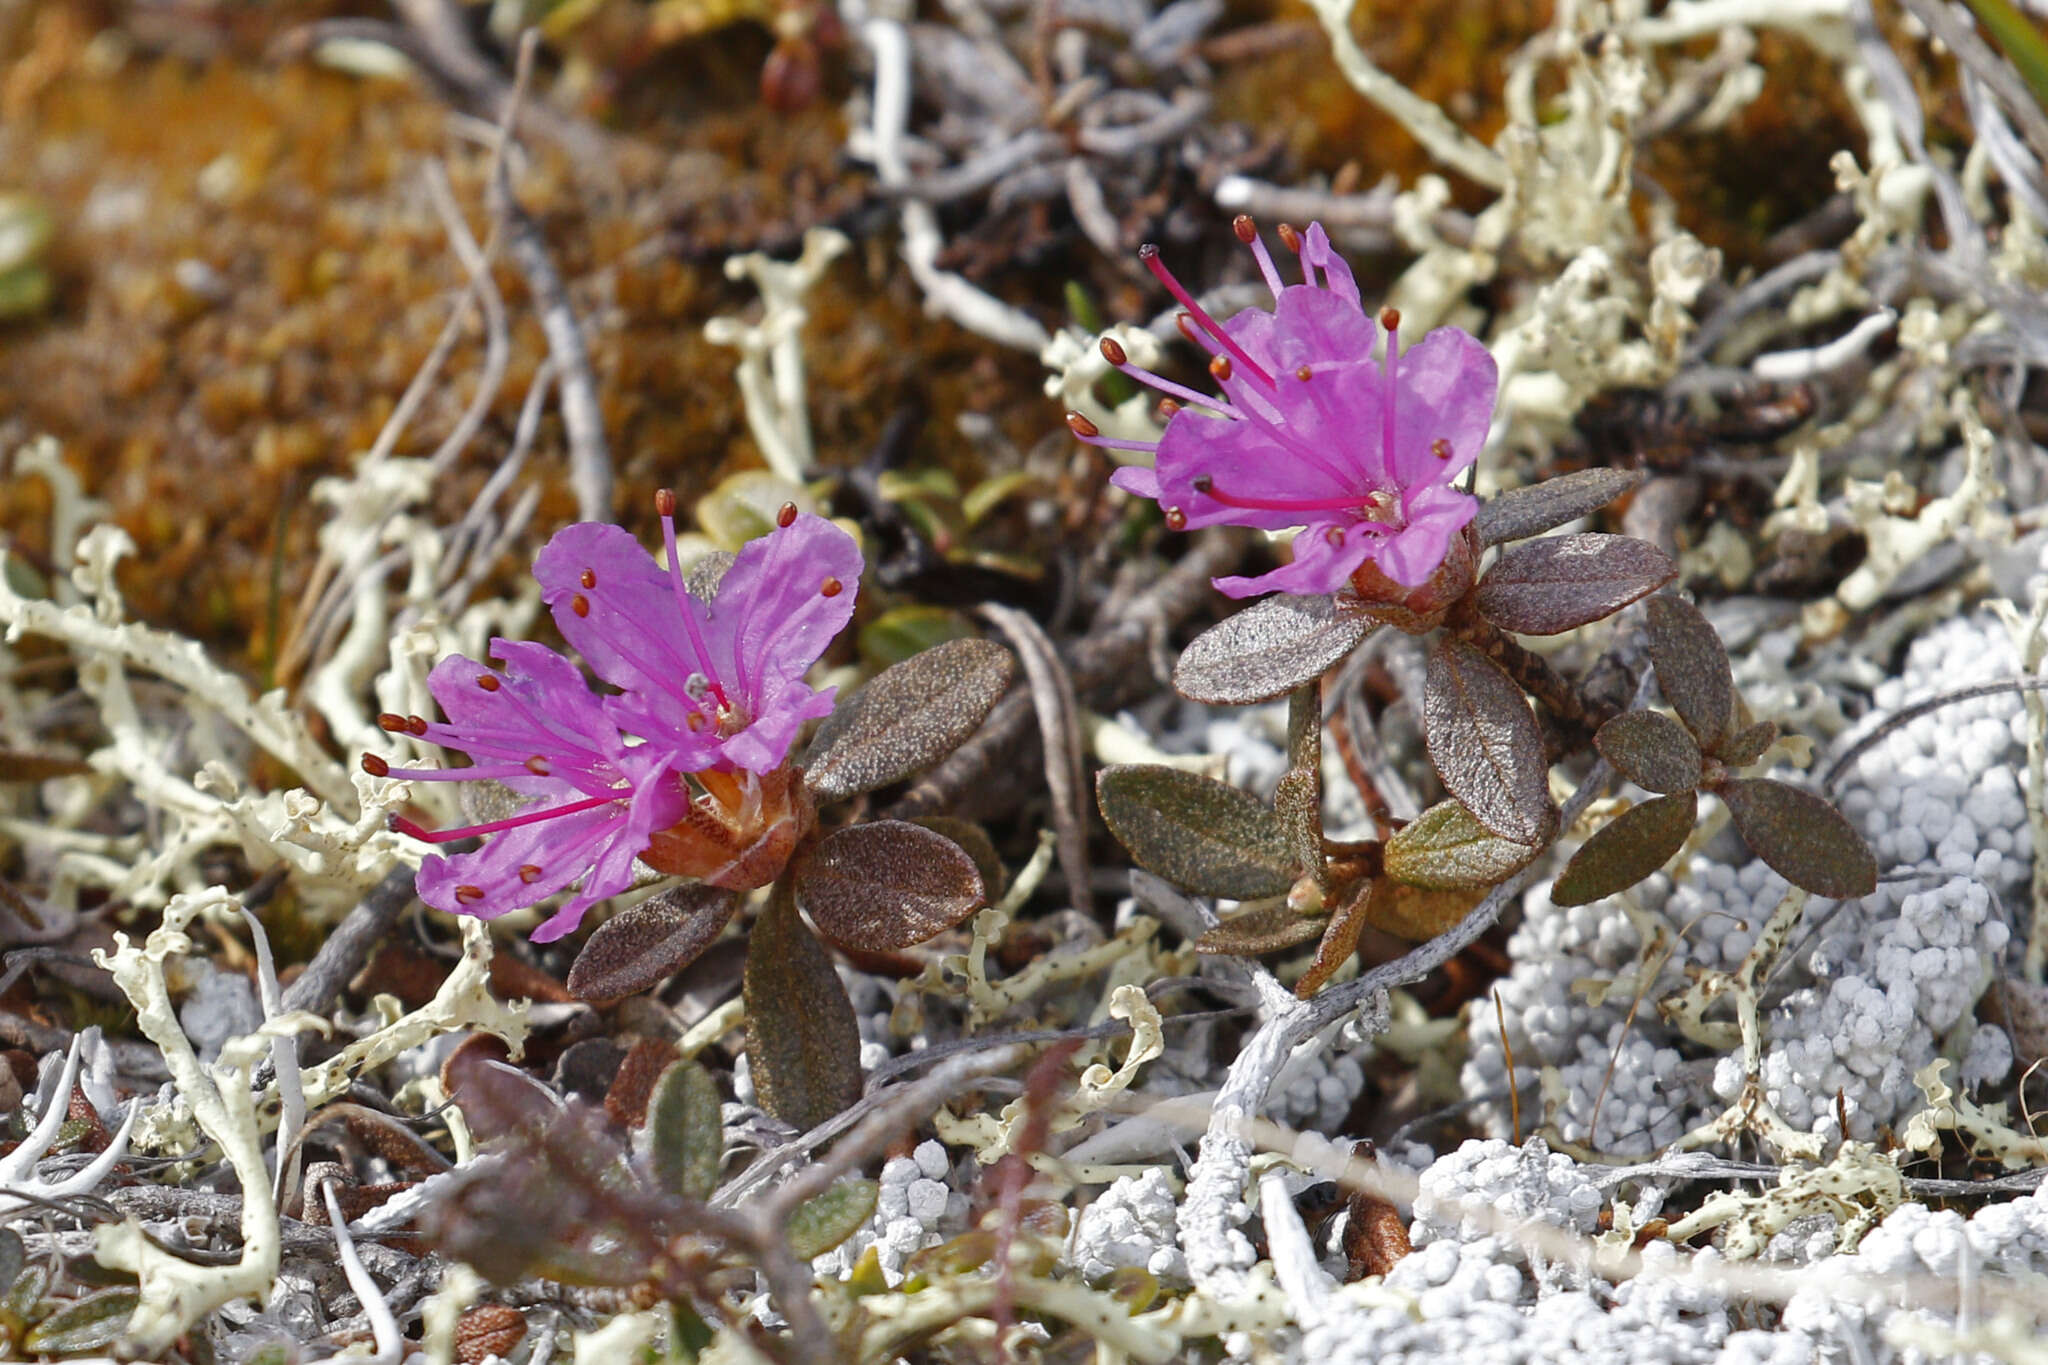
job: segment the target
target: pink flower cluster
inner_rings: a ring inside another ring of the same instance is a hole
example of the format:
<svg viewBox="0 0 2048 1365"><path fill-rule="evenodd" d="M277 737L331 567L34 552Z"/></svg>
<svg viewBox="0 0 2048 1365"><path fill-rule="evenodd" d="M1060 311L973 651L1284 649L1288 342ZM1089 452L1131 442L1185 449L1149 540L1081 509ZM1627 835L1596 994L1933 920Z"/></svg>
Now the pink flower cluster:
<svg viewBox="0 0 2048 1365"><path fill-rule="evenodd" d="M471 767L405 770L366 756L367 771L411 781L492 781L511 810L500 818L457 829L430 831L398 818L393 828L433 843L492 835L479 851L425 858L416 880L420 897L435 908L487 918L539 902L581 879L581 889L532 934L540 942L572 933L590 906L631 886L634 860L709 880L760 875L758 844L787 849L808 811L794 808L784 760L804 722L830 713L834 690L811 690L803 677L851 616L864 563L851 536L829 522L785 505L776 530L743 546L708 601L690 593L677 566L672 496L660 500L669 565L664 571L623 528L592 522L567 527L544 547L534 570L561 633L617 695L597 695L572 663L544 645L498 639L491 644L501 670L458 655L440 661L428 679L446 723L386 714L380 724L470 754Z"/></svg>
<svg viewBox="0 0 2048 1365"><path fill-rule="evenodd" d="M1175 530L1229 524L1275 530L1298 527L1291 563L1259 576L1217 579L1218 590L1237 598L1273 591L1321 595L1339 590L1369 562L1394 583L1413 589L1427 582L1478 507L1454 482L1476 459L1491 420L1497 380L1493 359L1478 341L1454 327L1438 328L1403 354L1399 347L1399 313L1384 309L1377 326L1364 310L1354 278L1318 223L1301 234L1283 225L1279 236L1301 261L1304 283L1286 286L1248 216L1236 223L1274 297L1274 310L1246 309L1222 323L1211 317L1147 246L1145 264L1182 306L1181 331L1211 354L1209 369L1221 396L1205 395L1133 365L1115 340L1104 338L1101 350L1112 365L1166 395L1167 427L1158 443L1107 438L1083 414L1068 415L1077 437L1094 445L1154 453L1154 466L1120 468L1111 477L1116 486L1158 502ZM1371 356L1383 336L1381 362Z"/></svg>

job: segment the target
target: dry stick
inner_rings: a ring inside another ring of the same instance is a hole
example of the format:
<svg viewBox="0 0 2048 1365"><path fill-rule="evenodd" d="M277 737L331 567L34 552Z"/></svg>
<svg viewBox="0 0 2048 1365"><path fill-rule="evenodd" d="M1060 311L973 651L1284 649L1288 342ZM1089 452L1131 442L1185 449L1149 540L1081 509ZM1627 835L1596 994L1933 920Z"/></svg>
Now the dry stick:
<svg viewBox="0 0 2048 1365"><path fill-rule="evenodd" d="M414 898L414 870L408 866L395 867L355 906L325 941L309 964L282 994L283 1009L324 1014L332 1007L349 980L367 963L376 946L391 933L402 913Z"/></svg>
<svg viewBox="0 0 2048 1365"><path fill-rule="evenodd" d="M2036 157L2048 166L2048 116L2012 66L1979 37L1974 22L1965 24L1944 0L1901 0L1904 5L1955 55L1958 63L1984 83L2016 125Z"/></svg>
<svg viewBox="0 0 2048 1365"><path fill-rule="evenodd" d="M1987 682L1926 698L1901 708L1888 717L1870 733L1855 742L1833 762L1818 784L1822 791L1832 791L1836 783L1864 753L1890 734L1923 715L1946 706L1987 696L2048 690L2048 679L2017 677Z"/></svg>
<svg viewBox="0 0 2048 1365"><path fill-rule="evenodd" d="M978 610L1010 639L1022 662L1041 737L1045 773L1052 798L1052 816L1061 871L1067 880L1072 907L1088 914L1093 910L1087 845L1087 805L1081 728L1073 680L1049 637L1034 619L1019 609L988 602Z"/></svg>
<svg viewBox="0 0 2048 1365"><path fill-rule="evenodd" d="M1199 535L1182 559L1105 623L1068 648L1068 665L1077 690L1099 708L1116 706L1132 695L1134 680L1150 677L1141 666L1151 641L1193 613L1210 595L1209 579L1233 569L1242 556L1248 540L1238 531L1221 529ZM913 819L953 807L966 792L989 784L989 777L1013 759L1017 746L1028 741L1033 710L1028 688L1016 687L997 705L974 736L911 788L884 813L890 818ZM1014 800L1018 791L1012 785L1001 793Z"/></svg>

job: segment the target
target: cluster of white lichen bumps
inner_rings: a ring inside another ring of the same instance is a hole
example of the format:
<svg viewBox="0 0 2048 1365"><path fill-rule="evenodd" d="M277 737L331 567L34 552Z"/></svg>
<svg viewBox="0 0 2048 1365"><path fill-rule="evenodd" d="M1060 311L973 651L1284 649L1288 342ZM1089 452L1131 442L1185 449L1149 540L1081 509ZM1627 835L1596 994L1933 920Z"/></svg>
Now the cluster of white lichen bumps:
<svg viewBox="0 0 2048 1365"><path fill-rule="evenodd" d="M874 1246L885 1282L892 1286L902 1283L908 1257L965 1230L969 1205L967 1196L950 1188L951 1163L943 1144L929 1139L916 1147L911 1156L886 1160L880 1173L876 1211L869 1221L838 1247L813 1260L814 1272L829 1278L847 1279L870 1246Z"/></svg>
<svg viewBox="0 0 2048 1365"><path fill-rule="evenodd" d="M1857 903L1811 902L1764 982L1762 1080L1769 1100L1795 1129L1836 1136L1838 1095L1854 1137L1867 1138L1920 1103L1911 1075L1938 1055L1955 1057L1966 1085L2000 1079L2012 1060L2002 1032L1973 1024L1972 1007L2012 938L2009 906L2024 904L2030 847L2020 775L2025 769L2025 717L2019 699L2005 694L1944 707L1895 731L1862 756L1836 789L1839 806L1867 837L1885 875L1904 874ZM1735 970L1788 887L1726 834L1676 878L1660 873L1632 892L1638 908L1677 942L1640 1004L1641 933L1620 897L1569 910L1553 907L1542 883L1525 896L1525 917L1508 944L1514 969L1499 985L1528 1119L1539 1067L1555 1068L1558 1103L1551 1115L1565 1137L1611 1154L1647 1154L1724 1110L1743 1083L1741 1059L1681 1038L1654 1007L1700 970ZM1900 675L1876 686L1868 719L1834 742L1836 752L1907 702L2020 671L2006 628L1989 611L1936 624L1911 645ZM1491 1009L1473 1027L1464 1083L1468 1096L1503 1094L1503 1053ZM1788 627L1738 654L1738 683L1758 702L1775 690L1795 701L1791 685L1769 686L1775 660L1791 646ZM1510 1107L1493 1102L1489 1120L1506 1132ZM1588 986L1618 982L1596 1005Z"/></svg>

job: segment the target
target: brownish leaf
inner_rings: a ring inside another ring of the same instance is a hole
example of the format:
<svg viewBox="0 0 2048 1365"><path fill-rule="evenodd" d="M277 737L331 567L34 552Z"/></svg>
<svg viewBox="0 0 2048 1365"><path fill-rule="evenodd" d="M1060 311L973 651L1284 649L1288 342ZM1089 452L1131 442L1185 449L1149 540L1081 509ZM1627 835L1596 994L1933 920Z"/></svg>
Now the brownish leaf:
<svg viewBox="0 0 2048 1365"><path fill-rule="evenodd" d="M1749 725L1735 731L1716 751L1716 756L1730 767L1740 768L1757 761L1781 733L1777 725L1766 720Z"/></svg>
<svg viewBox="0 0 2048 1365"><path fill-rule="evenodd" d="M732 892L700 884L676 888L617 914L600 926L585 944L570 971L567 984L571 994L588 1002L610 1001L647 990L690 963L716 940L739 906L739 897Z"/></svg>
<svg viewBox="0 0 2048 1365"><path fill-rule="evenodd" d="M802 922L792 897L778 888L751 932L744 973L746 1049L758 1101L769 1114L804 1131L816 1126L858 1101L861 1091L858 1029L853 1007L825 949Z"/></svg>
<svg viewBox="0 0 2048 1365"><path fill-rule="evenodd" d="M1278 817L1255 798L1225 784L1164 765L1123 765L1102 769L1097 778L1098 802L1108 826L1142 868L1194 894L1249 900L1284 894L1304 869L1298 865Z"/></svg>
<svg viewBox="0 0 2048 1365"><path fill-rule="evenodd" d="M884 670L837 706L815 736L803 762L808 787L821 801L843 798L896 782L938 762L971 736L1014 679L1016 664L1010 652L994 642L977 639L948 640Z"/></svg>
<svg viewBox="0 0 2048 1365"><path fill-rule="evenodd" d="M1382 1197L1365 1191L1356 1191L1350 1197L1348 1205L1349 1215L1343 1237L1350 1280L1385 1275L1413 1250L1406 1223L1394 1205Z"/></svg>
<svg viewBox="0 0 2048 1365"><path fill-rule="evenodd" d="M1215 705L1245 705L1270 700L1319 677L1348 654L1376 628L1376 622L1346 609L1332 597L1280 595L1265 599L1237 613L1191 641L1176 663L1173 678L1175 688L1190 699Z"/></svg>
<svg viewBox="0 0 2048 1365"><path fill-rule="evenodd" d="M1874 892L1878 873L1875 856L1845 817L1822 797L1771 779L1736 779L1716 787L1745 843L1768 865L1794 885L1818 895L1838 899L1854 899Z"/></svg>
<svg viewBox="0 0 2048 1365"><path fill-rule="evenodd" d="M1322 921L1303 916L1282 901L1259 906L1231 916L1204 933L1194 944L1198 952L1211 955L1261 956L1294 948L1315 938L1322 932Z"/></svg>
<svg viewBox="0 0 2048 1365"><path fill-rule="evenodd" d="M1571 858L1551 889L1552 904L1566 907L1589 903L1630 887L1660 869L1683 846L1697 816L1697 794L1689 789L1674 795L1656 797L1635 806L1600 828Z"/></svg>
<svg viewBox="0 0 2048 1365"><path fill-rule="evenodd" d="M644 1122L650 1097L662 1075L677 1059L677 1049L673 1041L665 1037L646 1035L634 1042L613 1077L604 1097L604 1108L613 1121L627 1128L638 1128Z"/></svg>
<svg viewBox="0 0 2048 1365"><path fill-rule="evenodd" d="M1518 844L1541 845L1555 833L1558 814L1550 796L1541 732L1522 691L1501 668L1463 640L1448 640L1437 645L1429 655L1423 711L1425 739L1429 755L1447 790L1487 829Z"/></svg>
<svg viewBox="0 0 2048 1365"><path fill-rule="evenodd" d="M1730 729L1734 718L1735 692L1727 651L1712 627L1695 607L1669 595L1652 598L1647 606L1650 651L1661 690L1704 751L1713 752Z"/></svg>
<svg viewBox="0 0 2048 1365"><path fill-rule="evenodd" d="M1398 831L1384 847L1386 875L1411 886L1438 891L1462 891L1489 887L1507 879L1538 856L1542 846L1519 843L1491 832L1454 799L1437 804Z"/></svg>
<svg viewBox="0 0 2048 1365"><path fill-rule="evenodd" d="M454 1354L458 1365L476 1365L493 1358L509 1358L525 1335L526 1327L523 1315L519 1309L508 1305L486 1304L464 1311L456 1326L454 1336Z"/></svg>
<svg viewBox="0 0 2048 1365"><path fill-rule="evenodd" d="M884 952L922 942L965 919L985 903L982 882L973 859L952 840L928 828L902 821L878 820L845 827L826 837L798 866L794 880L798 901L827 939L861 949Z"/></svg>
<svg viewBox="0 0 2048 1365"><path fill-rule="evenodd" d="M1480 506L1473 524L1480 543L1489 546L1541 534L1596 511L1639 484L1644 476L1638 471L1596 468L1552 478L1536 484L1502 493Z"/></svg>
<svg viewBox="0 0 2048 1365"><path fill-rule="evenodd" d="M1372 927L1412 942L1425 942L1450 929L1460 922L1485 895L1484 888L1453 890L1430 890L1387 878L1378 882L1366 910L1366 920Z"/></svg>
<svg viewBox="0 0 2048 1365"><path fill-rule="evenodd" d="M946 816L929 816L916 818L912 823L937 832L958 845L972 859L981 878L985 895L992 901L1000 898L1007 885L1007 870L985 829L978 823Z"/></svg>
<svg viewBox="0 0 2048 1365"><path fill-rule="evenodd" d="M1621 714L1603 725L1594 738L1597 749L1624 778L1648 790L1667 794L1694 789L1700 781L1703 766L1699 748L1685 728L1660 712L1641 710Z"/></svg>
<svg viewBox="0 0 2048 1365"><path fill-rule="evenodd" d="M1606 617L1674 579L1678 566L1660 549L1634 537L1597 534L1571 534L1528 541L1505 550L1477 585L1475 604L1485 618L1506 630L1535 635L1558 634Z"/></svg>
<svg viewBox="0 0 2048 1365"><path fill-rule="evenodd" d="M1356 952L1360 935L1367 922L1367 902L1373 895L1373 882L1362 880L1347 891L1335 907L1325 928L1313 959L1296 984L1295 993L1298 998L1307 999L1315 995Z"/></svg>

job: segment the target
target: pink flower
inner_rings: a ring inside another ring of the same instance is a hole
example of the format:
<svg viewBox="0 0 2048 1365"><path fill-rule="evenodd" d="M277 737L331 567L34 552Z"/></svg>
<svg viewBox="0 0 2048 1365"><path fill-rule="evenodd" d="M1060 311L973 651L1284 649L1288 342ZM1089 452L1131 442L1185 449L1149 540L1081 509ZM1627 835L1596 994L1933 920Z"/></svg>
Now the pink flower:
<svg viewBox="0 0 2048 1365"><path fill-rule="evenodd" d="M670 569L660 569L632 536L618 526L588 522L563 529L544 548L534 569L559 629L601 678L625 691L606 705L619 726L654 743L710 755L699 767L764 774L780 766L803 722L830 714L835 690L813 691L803 677L852 615L863 559L851 535L827 521L785 505L777 529L744 545L708 602L691 595L675 565L673 499L661 502Z"/></svg>
<svg viewBox="0 0 2048 1365"><path fill-rule="evenodd" d="M449 769L399 769L372 755L364 758L366 771L413 781L493 781L527 802L502 818L459 829L430 831L396 816L392 828L429 842L442 843L483 835L493 836L478 852L425 857L415 883L422 900L437 909L489 919L538 902L582 879L581 890L532 933L535 941L548 942L575 930L588 907L631 886L634 862L660 831L682 820L691 799L677 768L686 758L672 749L628 744L573 664L541 644L496 639L491 652L505 663L501 673L458 654L442 660L429 676L429 688L449 720L445 725L388 714L380 724L470 754L472 766Z"/></svg>
<svg viewBox="0 0 2048 1365"><path fill-rule="evenodd" d="M1147 247L1143 260L1184 308L1180 330L1212 354L1209 369L1223 396L1209 397L1133 366L1115 340L1104 339L1103 353L1115 367L1168 395L1172 414L1158 443L1110 439L1079 413L1068 416L1076 435L1090 444L1155 452L1154 468L1121 468L1111 476L1115 486L1159 502L1175 530L1228 523L1271 530L1302 527L1293 544L1293 562L1261 576L1215 579L1219 591L1240 598L1276 590L1302 594L1334 593L1369 561L1398 585L1420 588L1443 561L1452 539L1476 514L1477 502L1453 483L1475 460L1490 424L1497 378L1493 359L1475 339L1454 327L1439 328L1401 354L1395 310L1383 311L1384 359L1375 365L1371 354L1380 330L1365 313L1353 277L1318 223L1299 235L1283 225L1281 239L1301 257L1305 283L1285 286L1249 218L1238 218L1237 233L1251 248L1276 301L1273 312L1248 308L1221 324L1204 311Z"/></svg>
<svg viewBox="0 0 2048 1365"><path fill-rule="evenodd" d="M363 760L367 772L417 781L491 781L526 801L501 818L438 832L394 816L392 828L434 844L491 835L480 851L424 859L415 884L423 900L439 909L489 918L536 903L582 879L579 891L532 934L541 943L574 931L588 907L631 886L635 861L738 891L773 881L814 817L786 755L804 721L830 713L834 691L813 691L803 677L850 617L862 567L860 552L847 532L786 505L775 530L743 547L708 603L689 593L677 569L661 570L630 535L617 526L585 523L561 530L540 553L535 572L563 633L600 677L624 692L598 697L572 663L541 644L493 640L503 673L456 655L437 664L428 684L449 722L386 715L379 724L468 753L473 765L455 769L397 769L372 754ZM671 567L676 562L672 495L660 498Z"/></svg>

